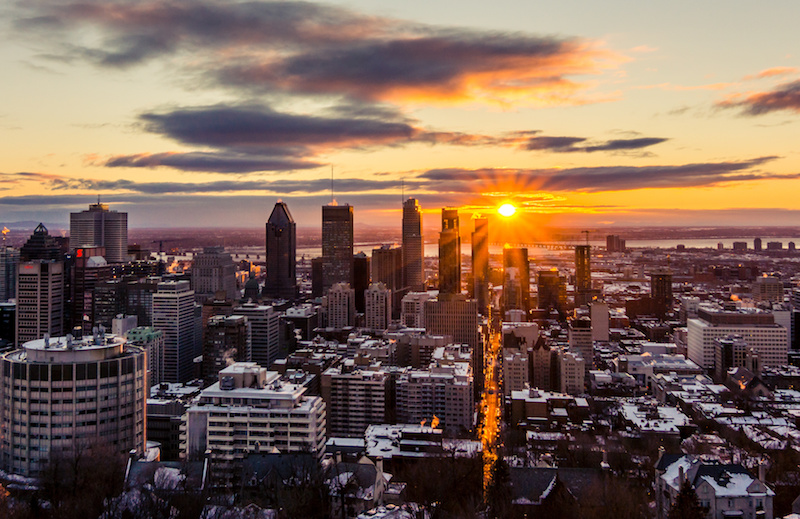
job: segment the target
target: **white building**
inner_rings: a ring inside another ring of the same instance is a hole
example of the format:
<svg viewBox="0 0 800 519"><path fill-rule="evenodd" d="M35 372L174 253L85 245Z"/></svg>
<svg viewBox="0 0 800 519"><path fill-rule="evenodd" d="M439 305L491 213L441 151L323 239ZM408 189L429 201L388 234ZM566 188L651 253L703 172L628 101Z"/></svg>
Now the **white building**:
<svg viewBox="0 0 800 519"><path fill-rule="evenodd" d="M568 332L569 349L583 358L585 362L586 373L593 368L594 364L593 338L592 335L592 322L590 318L586 317L581 317L570 322Z"/></svg>
<svg viewBox="0 0 800 519"><path fill-rule="evenodd" d="M275 311L273 306L261 305L250 302L234 308L233 313L247 317L251 327L251 347L246 360L256 363L260 366L271 367L274 362L281 356L279 340L280 335L280 313Z"/></svg>
<svg viewBox="0 0 800 519"><path fill-rule="evenodd" d="M504 393L506 397L510 397L512 391L518 391L524 389L525 385L529 383L529 359L527 353L511 350L505 350L503 354L503 379Z"/></svg>
<svg viewBox="0 0 800 519"><path fill-rule="evenodd" d="M351 288L349 283L335 283L328 291L325 301L327 321L327 327L339 329L346 327L354 326L355 322L355 291Z"/></svg>
<svg viewBox="0 0 800 519"><path fill-rule="evenodd" d="M4 388L4 397L0 402L0 465L4 471L25 476L36 476L54 453L68 454L103 442L122 452L134 450L141 454L145 448L146 354L142 348L127 344L124 338L100 332L76 341L70 336L36 340L25 343L21 348L0 356L0 387Z"/></svg>
<svg viewBox="0 0 800 519"><path fill-rule="evenodd" d="M392 309L392 292L387 288L385 283L371 283L365 292L365 324L368 329L378 332L384 331L388 328L391 321Z"/></svg>
<svg viewBox="0 0 800 519"><path fill-rule="evenodd" d="M22 344L26 342L43 338L46 333L52 337L64 334L65 281L64 266L63 262L40 260L18 263L18 272L16 293L17 297L16 320L16 336L17 344Z"/></svg>
<svg viewBox="0 0 800 519"><path fill-rule="evenodd" d="M431 294L427 292L410 292L404 296L402 300L401 317L401 322L403 326L410 328L425 328L425 314L424 307L427 300L431 299Z"/></svg>
<svg viewBox="0 0 800 519"><path fill-rule="evenodd" d="M305 386L284 382L277 372L272 372L253 363L235 363L219 372L219 380L201 392L196 405L189 408L184 416L181 434L181 457L187 460L199 460L209 449L214 473L218 484L229 486L241 472L240 464L249 453L277 451L282 452L310 452L319 458L324 451L326 410L322 397L305 395Z"/></svg>
<svg viewBox="0 0 800 519"><path fill-rule="evenodd" d="M586 371L585 366L586 364L581 355L571 351L559 351L559 370L560 392L572 395L584 394Z"/></svg>
<svg viewBox="0 0 800 519"><path fill-rule="evenodd" d="M185 281L168 281L159 283L157 292L152 295L153 309L153 327L164 332L164 358L162 378L166 382L185 382L193 378L193 359L200 354L200 343L196 334L196 328L194 302L194 293L190 288L190 282Z"/></svg>

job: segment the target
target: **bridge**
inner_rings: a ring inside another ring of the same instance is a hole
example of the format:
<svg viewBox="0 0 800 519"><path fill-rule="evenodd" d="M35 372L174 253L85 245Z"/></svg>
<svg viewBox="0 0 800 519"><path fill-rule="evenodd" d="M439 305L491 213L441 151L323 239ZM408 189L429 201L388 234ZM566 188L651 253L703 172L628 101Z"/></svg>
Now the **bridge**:
<svg viewBox="0 0 800 519"><path fill-rule="evenodd" d="M574 250L575 246L581 243L570 244L561 242L534 242L532 243L490 243L490 246L500 247L501 248L507 245L513 248L536 248L552 250Z"/></svg>

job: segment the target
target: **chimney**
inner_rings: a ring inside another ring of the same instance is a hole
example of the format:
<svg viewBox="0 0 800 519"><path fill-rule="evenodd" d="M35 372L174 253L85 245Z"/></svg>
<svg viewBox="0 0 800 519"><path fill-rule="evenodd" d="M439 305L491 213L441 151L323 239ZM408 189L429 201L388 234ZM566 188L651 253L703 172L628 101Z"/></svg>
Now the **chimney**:
<svg viewBox="0 0 800 519"><path fill-rule="evenodd" d="M765 475L765 465L763 461L760 461L758 465L758 478L760 482L766 484Z"/></svg>
<svg viewBox="0 0 800 519"><path fill-rule="evenodd" d="M678 480L679 486L682 486L684 482L685 477L684 473L684 469L682 465L679 466L679 471Z"/></svg>

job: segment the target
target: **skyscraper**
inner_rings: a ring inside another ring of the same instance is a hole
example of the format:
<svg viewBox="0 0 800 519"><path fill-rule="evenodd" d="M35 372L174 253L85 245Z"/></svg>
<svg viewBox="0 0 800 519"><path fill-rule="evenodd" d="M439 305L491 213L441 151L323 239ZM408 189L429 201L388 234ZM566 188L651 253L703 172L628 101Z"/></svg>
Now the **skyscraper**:
<svg viewBox="0 0 800 519"><path fill-rule="evenodd" d="M391 291L381 282L371 283L369 287L365 292L365 324L367 328L377 332L381 332L387 329L391 321L392 311L392 304Z"/></svg>
<svg viewBox="0 0 800 519"><path fill-rule="evenodd" d="M522 310L527 314L530 308L530 278L528 252L527 248L518 248L506 247L503 251L504 283L503 306L503 310L518 309ZM516 284L511 281L516 279ZM516 287L512 289L512 284Z"/></svg>
<svg viewBox="0 0 800 519"><path fill-rule="evenodd" d="M474 296L478 303L479 310L484 314L489 303L488 296L488 287L489 259L488 244L489 240L488 231L488 218L484 217L478 217L474 219L474 229L471 240L472 246L472 266L473 276Z"/></svg>
<svg viewBox="0 0 800 519"><path fill-rule="evenodd" d="M351 283L353 279L353 207L346 204L341 206L330 204L322 207L322 232L323 294L336 283Z"/></svg>
<svg viewBox="0 0 800 519"><path fill-rule="evenodd" d="M263 291L264 296L270 298L291 300L297 298L296 267L296 225L285 202L277 202L266 224L266 280Z"/></svg>
<svg viewBox="0 0 800 519"><path fill-rule="evenodd" d="M119 263L127 261L128 252L127 219L127 213L114 211L110 211L107 204L98 203L89 205L89 210L70 214L70 246L72 250L83 247L106 247L106 260L110 263Z"/></svg>
<svg viewBox="0 0 800 519"><path fill-rule="evenodd" d="M410 198L403 203L402 234L402 244L404 284L411 291L424 291L424 274L422 220L421 207L415 198Z"/></svg>
<svg viewBox="0 0 800 519"><path fill-rule="evenodd" d="M70 271L70 283L69 290L71 307L69 308L70 322L70 329L80 328L82 334L90 333L95 324L99 324L94 315L94 289L111 278L111 269L104 257L104 250L101 246L95 248L78 248L75 252L74 262Z"/></svg>
<svg viewBox="0 0 800 519"><path fill-rule="evenodd" d="M59 245L54 237L50 235L46 227L41 222L20 250L20 261L43 260L62 260L63 258Z"/></svg>
<svg viewBox="0 0 800 519"><path fill-rule="evenodd" d="M20 258L20 254L19 250L12 247L1 246L0 251L0 303L16 297L16 280L17 270Z"/></svg>
<svg viewBox="0 0 800 519"><path fill-rule="evenodd" d="M588 305L592 299L591 272L591 264L590 245L577 245L575 248L575 306L578 307Z"/></svg>
<svg viewBox="0 0 800 519"><path fill-rule="evenodd" d="M651 278L651 298L654 312L657 316L662 317L672 309L673 298L672 287L672 274L670 270L666 269L658 269L648 274Z"/></svg>
<svg viewBox="0 0 800 519"><path fill-rule="evenodd" d="M45 260L36 260L19 263L18 268L16 324L17 345L29 341L41 339L46 334L52 337L63 335L64 329L64 263L59 261Z"/></svg>
<svg viewBox="0 0 800 519"><path fill-rule="evenodd" d="M199 354L195 329L194 294L187 280L162 282L158 284L158 291L152 295L153 315L153 327L164 332L164 343L163 382L186 382L192 378L193 366L193 359Z"/></svg>
<svg viewBox="0 0 800 519"><path fill-rule="evenodd" d="M403 259L402 248L398 247L393 248L388 245L384 245L380 248L372 249L371 264L371 277L373 282L379 282L384 284L391 292L393 319L399 319L402 299L407 292L404 288L403 281Z"/></svg>
<svg viewBox="0 0 800 519"><path fill-rule="evenodd" d="M223 247L219 246L203 247L203 252L195 256L192 267L192 286L198 303L204 302L207 298L214 297L218 291L223 291L229 300L239 300L239 295L236 284L236 267L230 254L225 252Z"/></svg>
<svg viewBox="0 0 800 519"><path fill-rule="evenodd" d="M353 263L353 273L352 286L355 292L355 307L357 313L365 313L365 299L364 292L369 287L370 281L370 259L364 252L360 252L354 256Z"/></svg>
<svg viewBox="0 0 800 519"><path fill-rule="evenodd" d="M454 208L442 208L442 229L439 239L439 294L459 294L461 290L461 241L459 227L459 219L458 210Z"/></svg>

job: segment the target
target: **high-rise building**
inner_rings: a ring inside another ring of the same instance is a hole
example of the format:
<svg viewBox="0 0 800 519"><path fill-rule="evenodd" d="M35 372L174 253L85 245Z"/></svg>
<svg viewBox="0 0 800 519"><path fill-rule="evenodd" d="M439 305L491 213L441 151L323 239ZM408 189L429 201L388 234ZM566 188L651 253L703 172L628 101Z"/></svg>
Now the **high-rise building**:
<svg viewBox="0 0 800 519"><path fill-rule="evenodd" d="M43 338L47 333L50 337L64 335L65 296L64 263L59 261L36 260L21 262L18 266L17 288L16 331L17 344L22 344L26 342Z"/></svg>
<svg viewBox="0 0 800 519"><path fill-rule="evenodd" d="M247 362L254 362L261 366L271 366L281 355L279 340L280 314L271 306L261 305L254 303L245 303L233 309L234 315L246 316L251 328L251 346Z"/></svg>
<svg viewBox="0 0 800 519"><path fill-rule="evenodd" d="M164 357L163 382L185 382L193 378L193 359L200 354L196 332L194 301L194 293L191 289L188 281L164 281L158 284L158 291L152 295L153 315L153 327L164 332Z"/></svg>
<svg viewBox="0 0 800 519"><path fill-rule="evenodd" d="M755 282L752 288L752 296L755 301L764 302L782 303L784 299L784 288L782 280L780 278L772 276L767 276L766 274L761 277L756 278Z"/></svg>
<svg viewBox="0 0 800 519"><path fill-rule="evenodd" d="M84 247L105 247L106 259L109 263L120 263L128 261L128 214L124 212L110 211L107 204L98 203L90 205L88 210L70 214L70 248L73 250Z"/></svg>
<svg viewBox="0 0 800 519"><path fill-rule="evenodd" d="M203 252L195 255L191 270L192 280L192 286L197 302L202 303L207 299L214 296L219 291L224 291L226 297L231 300L239 300L239 295L236 283L236 267L230 254L224 251L224 247L218 246L203 247Z"/></svg>
<svg viewBox="0 0 800 519"><path fill-rule="evenodd" d="M379 332L388 329L391 320L392 308L392 302L391 291L382 283L372 283L365 292L365 303L366 307L365 316L365 324L368 329Z"/></svg>
<svg viewBox="0 0 800 519"><path fill-rule="evenodd" d="M756 237L754 240L753 245L753 251L758 252L762 251L762 242L761 238Z"/></svg>
<svg viewBox="0 0 800 519"><path fill-rule="evenodd" d="M60 246L54 237L50 235L46 227L41 222L20 250L20 261L43 260L48 260L59 261L63 260L63 255Z"/></svg>
<svg viewBox="0 0 800 519"><path fill-rule="evenodd" d="M48 464L50 454L75 452L74 448L95 443L106 443L119 452L134 450L141 455L145 449L146 366L144 349L128 344L124 338L98 332L81 340L73 340L71 336L45 338L27 342L20 348L0 356L0 387L8 388L0 404L0 421L3 440L0 444L0 468L10 473L34 477Z"/></svg>
<svg viewBox="0 0 800 519"><path fill-rule="evenodd" d="M394 399L392 394L393 384L389 374L379 369L372 369L372 366L360 366L351 359L339 365L328 369L322 375L321 392L326 404L329 436L363 438L364 432L369 425L375 424L388 423L392 403Z"/></svg>
<svg viewBox="0 0 800 519"><path fill-rule="evenodd" d="M568 333L569 350L583 358L587 375L589 370L593 370L594 359L592 331L591 327L592 323L589 317L584 316L570 321Z"/></svg>
<svg viewBox="0 0 800 519"><path fill-rule="evenodd" d="M455 344L468 344L472 349L473 359L472 366L483 366L483 345L480 332L480 318L476 299L468 300L465 296L458 294L442 299L425 301L424 310L425 328L428 334L435 335L447 335L452 337ZM477 368L474 373L476 390L480 392L483 388L483 371Z"/></svg>
<svg viewBox="0 0 800 519"><path fill-rule="evenodd" d="M0 303L16 297L16 278L18 266L20 259L20 251L12 247L1 246L0 251Z"/></svg>
<svg viewBox="0 0 800 519"><path fill-rule="evenodd" d="M327 327L338 329L355 325L355 297L354 290L350 287L349 283L335 283L328 291L326 298L326 303Z"/></svg>
<svg viewBox="0 0 800 519"><path fill-rule="evenodd" d="M606 246L607 252L611 253L618 252L626 252L626 244L625 240L618 235L608 235L606 238Z"/></svg>
<svg viewBox="0 0 800 519"><path fill-rule="evenodd" d="M609 342L610 317L609 308L607 303L599 301L593 301L590 305L590 310L592 334L592 339L598 341Z"/></svg>
<svg viewBox="0 0 800 519"><path fill-rule="evenodd" d="M330 204L322 207L322 233L323 293L327 292L335 283L353 283L353 244L354 240L353 227L353 207L347 204L343 205L336 205Z"/></svg>
<svg viewBox="0 0 800 519"><path fill-rule="evenodd" d="M125 335L129 344L143 348L146 352L147 356L147 382L150 387L163 383L164 341L164 336L163 332L152 327L145 327L141 326L128 330Z"/></svg>
<svg viewBox="0 0 800 519"><path fill-rule="evenodd" d="M587 371L585 359L579 354L572 351L562 350L558 352L559 372L560 391L566 394L577 395L585 393L585 380Z"/></svg>
<svg viewBox="0 0 800 519"><path fill-rule="evenodd" d="M474 220L474 230L471 236L472 256L473 290L474 298L477 300L479 309L484 314L490 302L488 292L489 258L489 249L488 218L484 217L476 217Z"/></svg>
<svg viewBox="0 0 800 519"><path fill-rule="evenodd" d="M591 249L590 245L579 245L575 247L575 307L587 306L592 300L591 263Z"/></svg>
<svg viewBox="0 0 800 519"><path fill-rule="evenodd" d="M380 248L373 249L371 260L371 274L372 282L379 282L384 284L392 293L392 319L399 319L403 296L407 293L403 284L403 259L402 248L384 245Z"/></svg>
<svg viewBox="0 0 800 519"><path fill-rule="evenodd" d="M402 234L402 243L404 287L408 287L409 291L423 291L425 282L424 269L424 246L422 228L422 212L417 200L411 197L403 203Z"/></svg>
<svg viewBox="0 0 800 519"><path fill-rule="evenodd" d="M247 317L238 315L214 316L210 318L204 333L202 373L205 380L215 380L222 369L237 362L244 362L250 354L251 342L251 329Z"/></svg>
<svg viewBox="0 0 800 519"><path fill-rule="evenodd" d="M511 309L519 309L527 313L530 308L530 279L528 253L527 248L523 248L505 247L503 251L504 282L503 305L504 312ZM506 290L506 281L508 281L509 291ZM511 282L515 279L516 283ZM512 276L512 269L514 273Z"/></svg>
<svg viewBox="0 0 800 519"><path fill-rule="evenodd" d="M409 328L425 328L425 314L424 305L432 296L426 292L411 292L405 295L402 300L401 321L402 325Z"/></svg>
<svg viewBox="0 0 800 519"><path fill-rule="evenodd" d="M369 287L370 281L370 258L363 252L358 252L353 259L353 274L352 285L355 295L355 307L357 313L365 313L365 290Z"/></svg>
<svg viewBox="0 0 800 519"><path fill-rule="evenodd" d="M651 280L651 298L654 312L657 316L662 317L668 312L672 310L673 297L672 288L672 272L666 269L661 269L649 273Z"/></svg>
<svg viewBox="0 0 800 519"><path fill-rule="evenodd" d="M562 314L566 308L566 279L556 270L543 270L538 272L537 286L538 296L538 308L555 310Z"/></svg>
<svg viewBox="0 0 800 519"><path fill-rule="evenodd" d="M294 300L297 296L296 263L296 225L285 202L277 202L266 224L266 280L263 291L263 295L268 298Z"/></svg>
<svg viewBox="0 0 800 519"><path fill-rule="evenodd" d="M95 325L99 324L95 317L94 308L94 289L111 278L111 269L104 257L105 251L101 246L93 248L76 248L74 256L74 262L70 270L70 277L69 294L70 306L69 310L70 318L69 329L74 332L76 328L80 330L79 335L89 333Z"/></svg>
<svg viewBox="0 0 800 519"><path fill-rule="evenodd" d="M437 365L432 363L429 369L405 371L398 376L396 384L397 423L417 423L434 420L434 416L439 419L441 428L461 432L470 430L473 426L474 394L472 371L468 362L459 362L448 365Z"/></svg>
<svg viewBox="0 0 800 519"><path fill-rule="evenodd" d="M458 210L454 208L442 208L442 230L439 237L439 294L461 294L461 242Z"/></svg>

